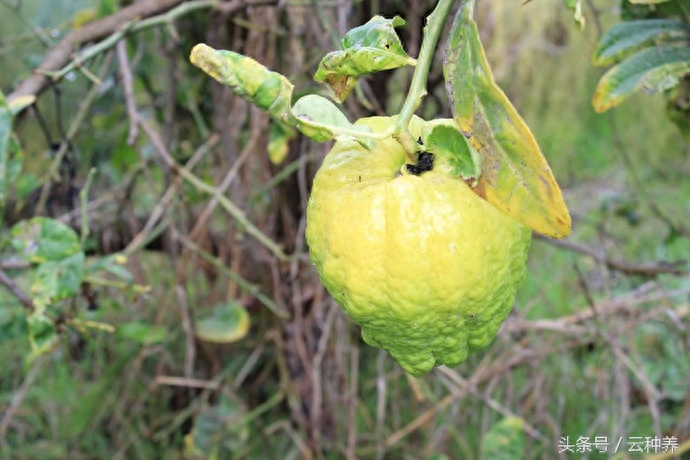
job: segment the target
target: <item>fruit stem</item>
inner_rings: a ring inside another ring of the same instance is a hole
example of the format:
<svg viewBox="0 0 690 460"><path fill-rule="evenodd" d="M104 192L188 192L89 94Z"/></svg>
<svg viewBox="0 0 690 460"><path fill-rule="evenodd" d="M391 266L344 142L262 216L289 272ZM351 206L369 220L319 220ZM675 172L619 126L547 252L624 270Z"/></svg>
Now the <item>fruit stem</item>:
<svg viewBox="0 0 690 460"><path fill-rule="evenodd" d="M395 124L394 137L409 154L414 154L420 148L407 128L414 113L420 106L423 98L427 95L426 85L430 68L439 38L455 0L439 0L434 10L428 17L424 28L423 39L409 91L400 113Z"/></svg>

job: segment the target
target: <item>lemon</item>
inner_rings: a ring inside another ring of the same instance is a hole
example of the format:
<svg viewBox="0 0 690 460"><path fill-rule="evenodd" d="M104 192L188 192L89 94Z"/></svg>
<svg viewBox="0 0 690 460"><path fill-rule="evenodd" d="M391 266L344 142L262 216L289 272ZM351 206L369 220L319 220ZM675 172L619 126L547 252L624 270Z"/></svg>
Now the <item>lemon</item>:
<svg viewBox="0 0 690 460"><path fill-rule="evenodd" d="M405 371L418 377L438 365L452 366L463 362L469 354L490 344L511 309L517 290L523 281L531 232L475 194L464 181L449 174L445 157L434 156L432 168L407 168L405 152L396 140L391 138L378 142L375 150L369 151L353 140L338 141L326 157L315 177L307 211L306 236L312 262L316 267L323 284L349 317L361 326L363 339L370 345L386 349ZM356 124L369 126L374 132L381 132L392 126L393 118L374 117L360 120ZM408 129L416 139L428 123L415 116Z"/></svg>

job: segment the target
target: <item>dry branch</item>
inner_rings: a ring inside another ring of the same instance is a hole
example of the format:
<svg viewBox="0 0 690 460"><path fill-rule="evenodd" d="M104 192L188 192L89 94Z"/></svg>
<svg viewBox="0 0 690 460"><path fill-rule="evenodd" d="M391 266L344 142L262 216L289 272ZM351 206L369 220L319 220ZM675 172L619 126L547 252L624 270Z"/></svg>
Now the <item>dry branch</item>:
<svg viewBox="0 0 690 460"><path fill-rule="evenodd" d="M20 83L8 97L9 103L23 96L38 96L50 83L51 79L49 74L60 71L73 59L74 53L81 45L107 37L122 30L129 23L163 13L185 2L184 0L142 0L123 8L116 13L89 23L80 28L72 30L57 44L48 51L41 63L30 77ZM274 0L210 0L203 2L209 7L213 7L225 14L231 13L245 7L274 3Z"/></svg>
<svg viewBox="0 0 690 460"><path fill-rule="evenodd" d="M566 240L555 240L540 235L536 235L539 239L548 243L554 246L589 256L597 262L606 265L609 269L619 271L626 274L637 275L641 275L651 277L661 274L670 274L682 276L688 274L690 271L686 266L687 262L683 261L672 262L666 261L661 261L649 263L636 263L620 260L610 258L594 249L581 244Z"/></svg>
<svg viewBox="0 0 690 460"><path fill-rule="evenodd" d="M181 3L184 0L145 0L126 7L114 14L87 24L81 28L73 30L66 35L60 42L50 49L38 68L44 71L58 71L72 59L73 52L81 45L108 36L121 28L123 24L136 19L148 17L167 10ZM22 96L32 95L37 96L49 85L50 79L45 75L34 73L20 84L8 97L9 102Z"/></svg>

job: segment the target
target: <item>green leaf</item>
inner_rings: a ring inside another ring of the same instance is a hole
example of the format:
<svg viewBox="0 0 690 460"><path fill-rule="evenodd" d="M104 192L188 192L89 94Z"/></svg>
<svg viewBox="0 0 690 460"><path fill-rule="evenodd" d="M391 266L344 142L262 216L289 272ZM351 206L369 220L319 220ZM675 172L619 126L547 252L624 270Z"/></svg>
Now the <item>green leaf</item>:
<svg viewBox="0 0 690 460"><path fill-rule="evenodd" d="M270 71L265 67L253 59L231 51L221 50L216 50L204 44L198 44L192 50L190 58L191 62L219 82L232 88L235 93L282 121L287 122L290 116L290 108L293 86L282 74Z"/></svg>
<svg viewBox="0 0 690 460"><path fill-rule="evenodd" d="M232 399L226 394L222 393L216 405L202 408L194 419L193 427L190 433L185 436L185 445L184 450L185 458L202 458L206 459L223 458L230 458L232 452L236 452L246 446L250 433L247 423L238 423L246 414L246 408L239 402Z"/></svg>
<svg viewBox="0 0 690 460"><path fill-rule="evenodd" d="M17 181L22 170L24 155L16 135L10 134L4 154L0 160L0 217L2 214L2 210L5 204L7 195L7 189Z"/></svg>
<svg viewBox="0 0 690 460"><path fill-rule="evenodd" d="M524 421L520 418L516 417L506 417L492 426L490 430L483 436L481 446L482 459L489 460L509 460L525 458L526 439L523 430Z"/></svg>
<svg viewBox="0 0 690 460"><path fill-rule="evenodd" d="M524 225L551 237L560 238L567 236L571 230L571 220L559 187L529 128L495 82L480 40L477 26L472 18L473 0L467 0L458 12L449 37L447 54L444 64L444 73L455 119L462 133L477 150L481 157L481 173L474 191L497 208Z"/></svg>
<svg viewBox="0 0 690 460"><path fill-rule="evenodd" d="M270 129L268 145L268 152L269 158L272 164L277 165L281 163L287 156L289 149L289 141L295 137L295 131L290 127L278 121L273 121Z"/></svg>
<svg viewBox="0 0 690 460"><path fill-rule="evenodd" d="M28 337L33 355L36 356L50 351L57 340L57 331L54 322L39 312L35 312L27 317Z"/></svg>
<svg viewBox="0 0 690 460"><path fill-rule="evenodd" d="M666 19L649 19L624 22L614 25L605 32L598 44L593 57L593 65L598 66L607 66L618 62L638 51L646 47L672 40L690 40L690 27L678 21Z"/></svg>
<svg viewBox="0 0 690 460"><path fill-rule="evenodd" d="M127 257L122 254L112 254L107 256L98 258L87 266L86 273L90 275L95 274L101 271L106 271L122 279L127 282L133 282L133 276L126 267Z"/></svg>
<svg viewBox="0 0 690 460"><path fill-rule="evenodd" d="M199 339L209 342L218 343L230 343L238 341L244 338L248 333L250 322L249 315L244 307L236 301L229 301L226 303L220 304L215 306L211 314L196 321L194 327L195 333Z"/></svg>
<svg viewBox="0 0 690 460"><path fill-rule="evenodd" d="M16 178L14 185L17 197L19 200L23 200L27 198L31 193L37 189L42 186L42 181L34 174L25 172Z"/></svg>
<svg viewBox="0 0 690 460"><path fill-rule="evenodd" d="M449 175L462 177L464 180L479 178L481 170L479 154L467 141L465 137L456 126L454 120L446 120L451 123L435 124L427 136L422 138L423 142L423 150L438 156L445 160Z"/></svg>
<svg viewBox="0 0 690 460"><path fill-rule="evenodd" d="M329 88L334 99L340 102L345 100L361 76L384 70L394 69L410 64L414 65L416 61L407 55L394 28L405 24L404 20L397 16L392 19L386 19L381 16L375 16L369 21L363 25L350 30L341 41L342 50L329 53L321 60L314 78L317 82L325 83Z"/></svg>
<svg viewBox="0 0 690 460"><path fill-rule="evenodd" d="M566 7L574 12L574 18L575 22L581 31L585 26L585 20L584 16L582 12L582 0L566 0Z"/></svg>
<svg viewBox="0 0 690 460"><path fill-rule="evenodd" d="M12 122L13 116L2 92L0 90L0 221L2 216L6 195L7 187L9 186L8 167L10 153L8 148L10 139L10 135L12 128Z"/></svg>
<svg viewBox="0 0 690 460"><path fill-rule="evenodd" d="M0 345L5 345L14 340L20 338L27 337L28 332L27 323L27 316L24 311L18 307L13 308L7 304L4 301L0 301Z"/></svg>
<svg viewBox="0 0 690 460"><path fill-rule="evenodd" d="M84 277L84 263L85 257L83 252L79 252L70 256L60 260L49 260L40 264L35 272L34 279L31 289L36 304L44 306L73 296L79 291Z"/></svg>
<svg viewBox="0 0 690 460"><path fill-rule="evenodd" d="M11 229L11 243L15 250L20 251L25 259L34 263L39 263L51 260L58 261L82 251L77 233L71 228L54 219L43 217L37 217L20 222Z"/></svg>
<svg viewBox="0 0 690 460"><path fill-rule="evenodd" d="M657 46L640 51L609 70L600 80L593 96L593 105L595 110L600 113L618 105L634 93L641 90L650 93L660 92L677 86L682 78L690 72L690 48L686 47Z"/></svg>
<svg viewBox="0 0 690 460"><path fill-rule="evenodd" d="M334 103L319 95L308 95L299 99L292 108L292 113L296 119L296 126L304 135L321 142L335 138L339 139L356 137L357 132L364 133L371 132L370 128L361 126L354 126ZM363 138L357 138L358 142L369 149L374 149L375 140Z"/></svg>
<svg viewBox="0 0 690 460"><path fill-rule="evenodd" d="M117 328L117 336L121 338L131 340L142 344L143 345L153 345L167 341L167 331L164 327L140 321L136 321L134 322L124 323Z"/></svg>

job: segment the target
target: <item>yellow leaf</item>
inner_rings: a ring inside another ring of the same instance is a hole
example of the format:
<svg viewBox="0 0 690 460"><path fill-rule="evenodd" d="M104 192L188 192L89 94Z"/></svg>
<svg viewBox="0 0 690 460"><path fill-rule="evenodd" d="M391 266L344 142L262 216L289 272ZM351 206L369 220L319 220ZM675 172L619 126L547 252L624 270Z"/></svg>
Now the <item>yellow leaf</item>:
<svg viewBox="0 0 690 460"><path fill-rule="evenodd" d="M495 82L481 43L476 23L471 18L472 1L468 1L458 13L449 40L448 52L444 66L450 99L453 105L455 119L464 134L478 151L482 160L480 177L474 191L500 210L524 225L538 232L554 238L562 238L571 233L571 219L558 185L532 133L504 93Z"/></svg>

